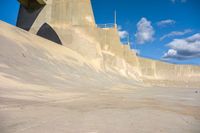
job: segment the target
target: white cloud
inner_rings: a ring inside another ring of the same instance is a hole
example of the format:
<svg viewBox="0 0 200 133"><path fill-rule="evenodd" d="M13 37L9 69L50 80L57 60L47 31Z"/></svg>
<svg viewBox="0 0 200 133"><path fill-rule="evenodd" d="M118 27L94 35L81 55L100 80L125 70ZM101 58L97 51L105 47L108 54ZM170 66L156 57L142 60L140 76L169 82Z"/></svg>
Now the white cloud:
<svg viewBox="0 0 200 133"><path fill-rule="evenodd" d="M137 24L137 31L135 35L136 39L138 44L144 44L144 43L153 41L154 38L153 37L155 33L155 32L152 26L150 21L149 21L145 18L141 18L141 19Z"/></svg>
<svg viewBox="0 0 200 133"><path fill-rule="evenodd" d="M191 29L187 29L183 31L173 31L168 34L165 35L160 38L161 41L167 38L173 37L176 36L182 36L192 32L192 30Z"/></svg>
<svg viewBox="0 0 200 133"><path fill-rule="evenodd" d="M123 28L120 26L118 26L118 35L119 35L121 39L123 39L128 38L126 37L130 34L126 31L121 29Z"/></svg>
<svg viewBox="0 0 200 133"><path fill-rule="evenodd" d="M166 58L170 58L177 57L177 51L173 49L170 49L166 52L168 53L165 53L163 57Z"/></svg>
<svg viewBox="0 0 200 133"><path fill-rule="evenodd" d="M176 3L177 2L186 3L188 1L186 0L171 0L171 2Z"/></svg>
<svg viewBox="0 0 200 133"><path fill-rule="evenodd" d="M200 58L200 33L197 34L194 34L193 36L183 39L175 39L171 42L168 44L166 45L170 47L170 48L167 53L164 54L163 58L168 59L172 58L173 59L183 60L195 58Z"/></svg>
<svg viewBox="0 0 200 133"><path fill-rule="evenodd" d="M157 25L161 27L162 27L175 24L176 22L177 21L170 19L166 19L168 20L163 20L158 22Z"/></svg>

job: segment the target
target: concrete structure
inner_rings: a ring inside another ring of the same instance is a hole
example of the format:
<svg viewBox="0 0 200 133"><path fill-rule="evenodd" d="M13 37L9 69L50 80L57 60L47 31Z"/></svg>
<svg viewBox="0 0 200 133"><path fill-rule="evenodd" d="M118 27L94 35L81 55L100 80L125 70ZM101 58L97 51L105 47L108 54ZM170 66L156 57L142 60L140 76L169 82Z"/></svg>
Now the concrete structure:
<svg viewBox="0 0 200 133"><path fill-rule="evenodd" d="M0 21L0 122L0 132L5 133L89 133L93 132L100 133L156 133L154 131L170 133L200 133L200 121L199 72L199 67L185 66L180 69L179 66L169 65L168 66L164 63L157 62L146 59L136 58L132 60L131 56L127 56L133 64L138 63L139 68L143 70L141 74L146 78L154 77L155 69L163 80L142 81L138 80L137 71L136 66L129 65L122 59L110 52L106 51L102 51L105 65L104 69L97 68L95 63L75 51L47 40L23 30ZM181 73L182 72L192 79L182 83L180 79L185 76L174 76L173 72ZM180 83L179 87L172 87ZM167 81L175 79L173 82Z"/></svg>
<svg viewBox="0 0 200 133"><path fill-rule="evenodd" d="M198 67L186 65L175 65L143 58L137 57L135 52L134 52L128 47L121 44L120 39L118 35L117 27L115 26L112 28L101 28L97 27L95 21L90 0L48 0L44 1L40 0L32 0L29 4L27 0L20 0L21 5L19 13L17 26L37 35L41 36L76 51L87 59L92 61L98 69L105 71L113 71L118 72L125 76L129 76L134 77L134 79L151 81L158 80L164 80L171 81L175 82L176 80L184 82L195 80L195 84L197 82L195 79L200 77L200 68Z"/></svg>
<svg viewBox="0 0 200 133"><path fill-rule="evenodd" d="M29 29L28 30L33 33L37 33L37 32L45 22L54 28L56 28L63 29L70 25L77 26L90 26L95 25L95 22L91 6L90 0L47 0L44 2L37 2L37 0L32 0L30 1L35 1L28 4L26 2L31 0L20 0L21 6L19 14L18 19L21 22L18 22L17 26L22 28L26 25L30 25ZM32 18L29 20L27 20L27 17ZM44 4L39 4L41 3L46 3Z"/></svg>
<svg viewBox="0 0 200 133"><path fill-rule="evenodd" d="M200 88L200 68L197 66L185 65L174 65L139 57L126 45L121 44L116 27L108 28L99 28L95 23L92 10L91 5L89 0L47 0L44 4L39 1L33 0L21 0L21 5L19 14L18 23L19 28L0 21L0 132L3 133L134 133L153 133L157 132L170 133L200 133Z"/></svg>

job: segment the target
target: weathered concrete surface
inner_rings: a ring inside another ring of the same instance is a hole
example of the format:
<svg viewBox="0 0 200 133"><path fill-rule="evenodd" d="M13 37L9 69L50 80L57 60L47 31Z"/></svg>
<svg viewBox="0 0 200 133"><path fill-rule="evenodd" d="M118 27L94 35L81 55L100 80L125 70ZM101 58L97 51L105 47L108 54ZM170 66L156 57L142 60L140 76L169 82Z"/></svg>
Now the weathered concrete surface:
<svg viewBox="0 0 200 133"><path fill-rule="evenodd" d="M188 65L175 65L152 60L139 57L126 46L121 45L119 37L116 28L106 28L102 29L96 27L92 10L90 0L47 0L45 5L34 20L32 24L28 23L30 27L29 32L23 30L9 25L0 21L0 124L0 132L5 133L52 133L56 132L61 133L124 133L153 133L157 132L172 133L200 133L200 116L199 112L200 108L200 67ZM36 35L44 23L47 23L57 34L63 45L59 45ZM20 14L23 22L23 17L29 14L24 9L25 13Z"/></svg>
<svg viewBox="0 0 200 133"><path fill-rule="evenodd" d="M146 85L142 82L137 81L128 76L122 75L117 71L111 71L100 69L91 61L87 59L75 51L42 38L7 24L0 22L0 89L0 133L80 133L153 133L157 132L170 133L200 133L200 90L198 87L194 88L186 88L158 87Z"/></svg>
<svg viewBox="0 0 200 133"><path fill-rule="evenodd" d="M41 12L35 20L29 32L36 33L39 29L44 23L45 22L53 26L51 27L56 27L60 29L62 29L68 26L68 25L79 26L95 26L95 22L93 12L91 6L90 0L47 0L46 3ZM19 16L22 15L24 14L19 14Z"/></svg>
<svg viewBox="0 0 200 133"><path fill-rule="evenodd" d="M195 86L200 86L200 67L196 66L184 65L175 65L152 60L139 57L135 56L137 55L127 47L122 45L119 38L117 28L98 28L95 23L94 15L92 9L90 0L47 0L45 5L35 20L29 31L30 32L36 34L44 23L46 23L54 29L58 36L64 46L73 50L77 52L82 55L86 59L92 61L97 69L109 72L117 72L126 77L130 77L136 80L140 81L142 80L151 84L157 81L163 82L164 81L169 84L175 86L186 86L190 87ZM18 15L23 17L23 13Z"/></svg>

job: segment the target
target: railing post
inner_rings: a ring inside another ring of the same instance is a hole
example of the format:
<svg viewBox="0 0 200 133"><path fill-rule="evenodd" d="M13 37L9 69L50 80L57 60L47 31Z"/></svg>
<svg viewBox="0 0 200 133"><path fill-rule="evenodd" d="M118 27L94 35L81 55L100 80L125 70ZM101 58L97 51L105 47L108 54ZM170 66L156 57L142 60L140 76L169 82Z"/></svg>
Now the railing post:
<svg viewBox="0 0 200 133"><path fill-rule="evenodd" d="M115 9L114 16L114 28L117 28L117 13Z"/></svg>

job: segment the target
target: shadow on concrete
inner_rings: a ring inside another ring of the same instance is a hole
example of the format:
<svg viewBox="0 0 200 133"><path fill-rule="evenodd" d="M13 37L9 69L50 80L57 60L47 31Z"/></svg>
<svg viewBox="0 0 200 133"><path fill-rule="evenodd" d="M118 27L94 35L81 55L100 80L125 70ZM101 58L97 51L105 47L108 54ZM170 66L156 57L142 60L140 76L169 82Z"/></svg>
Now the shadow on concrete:
<svg viewBox="0 0 200 133"><path fill-rule="evenodd" d="M62 45L62 43L59 37L56 32L55 32L51 26L46 23L44 23L41 27L37 33L37 35L47 39L54 42L59 44Z"/></svg>
<svg viewBox="0 0 200 133"><path fill-rule="evenodd" d="M17 27L19 27L27 31L29 31L35 21L39 14L42 10L44 6L40 6L40 7L33 9L35 10L31 9L27 9L25 6L21 5L20 4L19 16L18 14L17 25L16 23Z"/></svg>

